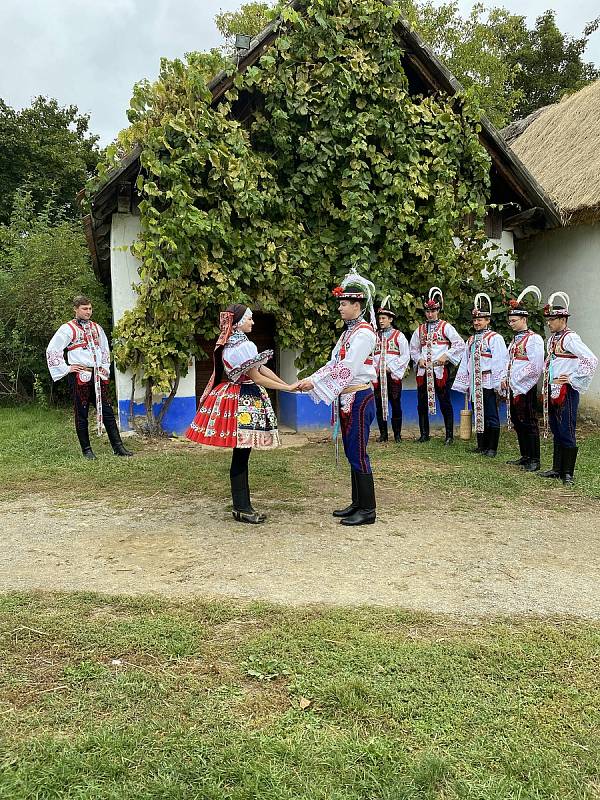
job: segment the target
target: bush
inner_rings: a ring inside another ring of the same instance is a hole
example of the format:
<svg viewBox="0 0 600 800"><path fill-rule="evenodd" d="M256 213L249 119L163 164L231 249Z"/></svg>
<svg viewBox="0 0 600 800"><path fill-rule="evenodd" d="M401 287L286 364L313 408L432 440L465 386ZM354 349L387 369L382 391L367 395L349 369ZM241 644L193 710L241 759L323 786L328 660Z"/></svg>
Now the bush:
<svg viewBox="0 0 600 800"><path fill-rule="evenodd" d="M46 365L45 352L48 342L58 327L72 316L72 299L77 293L89 296L95 307L94 318L105 327L109 321L110 315L103 288L92 271L81 224L67 219L51 198L42 213L35 213L30 191L21 190L16 193L11 219L8 225L0 225L0 395L18 400L46 399L52 397L54 388Z"/></svg>

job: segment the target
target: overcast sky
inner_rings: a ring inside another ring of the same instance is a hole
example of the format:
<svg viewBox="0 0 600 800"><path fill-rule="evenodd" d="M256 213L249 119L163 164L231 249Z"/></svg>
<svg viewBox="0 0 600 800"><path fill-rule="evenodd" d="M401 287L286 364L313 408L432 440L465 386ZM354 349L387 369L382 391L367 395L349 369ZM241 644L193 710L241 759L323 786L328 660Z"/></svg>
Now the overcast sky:
<svg viewBox="0 0 600 800"><path fill-rule="evenodd" d="M101 144L108 144L122 127L127 126L126 112L133 84L141 78L156 78L161 55L172 58L193 50L204 50L220 44L220 36L214 25L214 16L221 10L234 10L242 4L240 0L93 0L0 0L0 97L10 106L20 108L29 104L32 98L40 94L57 98L62 105L73 104L91 116L90 129L101 136ZM580 35L584 25L600 13L598 0L498 0L487 5L503 5L511 11L528 15L529 22L549 7L556 10L558 26L569 34ZM591 37L586 55L587 60L600 64L600 31ZM459 0L460 9L466 14L474 4L468 0Z"/></svg>

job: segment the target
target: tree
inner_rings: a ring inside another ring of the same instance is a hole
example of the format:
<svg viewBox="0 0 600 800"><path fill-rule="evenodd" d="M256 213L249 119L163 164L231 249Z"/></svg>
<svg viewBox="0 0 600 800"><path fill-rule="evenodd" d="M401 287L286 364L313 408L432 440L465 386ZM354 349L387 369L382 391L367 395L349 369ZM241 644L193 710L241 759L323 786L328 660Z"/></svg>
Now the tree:
<svg viewBox="0 0 600 800"><path fill-rule="evenodd" d="M439 5L432 2L417 2L413 0L401 0L398 5L402 15L444 62L496 125L502 126L510 118L517 99L511 82L512 70L505 57L507 51L515 46L515 36L522 44L523 34L519 24L525 18L513 15L503 9L486 10L482 4L476 4L467 18L461 17L456 0ZM251 2L242 5L238 11L222 13L216 17L217 27L231 48L235 33L247 33L255 37L277 14L284 3Z"/></svg>
<svg viewBox="0 0 600 800"><path fill-rule="evenodd" d="M0 196L0 223L7 223L10 217L14 196L18 188L27 185L35 208L41 210L51 195L59 206L64 206L69 217L76 218L79 212L75 198L96 166L101 155L97 146L98 136L89 133L89 115L80 115L75 105L61 107L56 100L39 96L29 107L17 112L0 99L0 185L2 189Z"/></svg>
<svg viewBox="0 0 600 800"><path fill-rule="evenodd" d="M89 295L95 305L95 318L105 326L110 317L103 289L92 272L84 235L79 221L73 221L49 198L41 211L36 211L31 190L18 189L15 193L11 217L8 225L0 225L0 395L21 399L32 399L34 392L51 392L52 382L45 363L45 349L54 332L72 313L72 298L79 293Z"/></svg>
<svg viewBox="0 0 600 800"><path fill-rule="evenodd" d="M274 19L285 4L284 0L279 0L275 2L251 2L243 4L238 11L222 12L214 18L218 29L225 39L228 50L233 50L235 34L246 34L254 37L259 33Z"/></svg>
<svg viewBox="0 0 600 800"><path fill-rule="evenodd" d="M520 97L515 109L515 118L525 117L538 108L559 101L563 95L577 91L589 83L600 78L600 71L592 63L584 62L582 58L590 35L599 28L600 16L587 25L581 37L571 37L561 32L556 23L554 10L548 10L536 20L535 28L527 33L521 45L513 49L507 48L506 59L513 75L513 85Z"/></svg>
<svg viewBox="0 0 600 800"><path fill-rule="evenodd" d="M452 72L495 125L500 128L512 120L525 116L537 108L558 101L566 93L576 91L600 76L600 69L582 60L589 36L599 28L600 17L588 24L579 38L563 34L555 23L555 11L549 10L538 18L533 29L528 29L525 17L500 8L488 8L477 2L468 16L462 17L456 0L439 4L431 1L399 0L402 15ZM238 11L217 15L217 26L230 45L236 31L255 35L272 19L283 3L252 2L242 5Z"/></svg>

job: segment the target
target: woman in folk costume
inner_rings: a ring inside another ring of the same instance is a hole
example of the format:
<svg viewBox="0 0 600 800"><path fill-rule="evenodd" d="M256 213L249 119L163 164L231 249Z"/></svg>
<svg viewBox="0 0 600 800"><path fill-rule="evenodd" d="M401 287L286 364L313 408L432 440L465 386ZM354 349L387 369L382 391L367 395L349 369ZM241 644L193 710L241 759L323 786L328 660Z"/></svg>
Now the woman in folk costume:
<svg viewBox="0 0 600 800"><path fill-rule="evenodd" d="M374 523L376 518L376 504L373 477L367 450L370 428L375 416L375 399L372 385L376 378L373 356L376 343L376 323L373 305L374 285L353 269L345 277L340 285L333 290L333 294L339 301L339 313L345 324L344 330L332 352L331 358L327 364L299 383L298 390L307 391L315 403L322 402L332 406L332 418L337 447L338 423L341 428L344 450L351 468L352 501L348 507L333 512L333 516L341 518L342 525L361 525ZM370 323L364 319L365 305L369 311Z"/></svg>
<svg viewBox="0 0 600 800"><path fill-rule="evenodd" d="M416 374L420 436L418 442L422 443L430 440L429 415L436 415L436 396L439 402L445 425L445 445L453 443L454 415L449 393L449 365L459 363L465 348L465 344L462 338L451 324L438 318L443 306L443 295L440 287L432 287L429 291L428 299L424 304L426 321L415 330L410 340L410 354L415 366Z"/></svg>
<svg viewBox="0 0 600 800"><path fill-rule="evenodd" d="M477 443L475 451L489 457L496 457L500 432L497 394L501 394L501 381L506 368L507 350L503 337L490 329L492 306L489 296L484 293L478 293L475 298L472 314L474 333L469 338L452 388L470 396L474 412ZM481 300L487 301L488 309L482 309Z"/></svg>
<svg viewBox="0 0 600 800"><path fill-rule="evenodd" d="M508 348L508 358L502 380L501 388L507 399L508 430L514 427L518 439L520 454L520 458L507 461L508 464L521 466L524 470L532 472L540 469L540 436L536 412L537 384L543 372L544 360L544 342L541 336L530 330L528 326L528 309L521 303L528 294L534 294L539 304L541 300L541 292L537 286L532 285L527 287L521 292L516 300L509 300L508 323L515 335Z"/></svg>
<svg viewBox="0 0 600 800"><path fill-rule="evenodd" d="M374 354L374 365L377 376L374 386L377 420L380 433L379 442L388 442L388 427L387 423L388 401L392 409L391 423L395 442L401 442L402 414L401 403L402 381L410 359L408 342L403 333L392 326L396 314L389 306L390 296L388 295L377 310L377 341Z"/></svg>
<svg viewBox="0 0 600 800"><path fill-rule="evenodd" d="M585 392L589 387L598 364L598 359L575 332L568 328L569 298L565 292L555 292L549 298L543 312L551 334L547 342L547 355L544 366L543 398L544 414L544 437L548 435L549 426L554 438L553 469L539 474L548 478L560 478L565 485L572 485L574 481L574 471L578 449L576 443L576 423L580 394ZM554 305L556 297L562 302Z"/></svg>
<svg viewBox="0 0 600 800"><path fill-rule="evenodd" d="M280 444L276 418L266 388L293 392L296 387L287 384L264 365L274 356L272 349L258 353L256 345L249 340L247 335L253 328L252 310L241 304L234 304L220 314L220 334L214 349L214 370L201 398L196 415L186 433L187 438L200 444L233 449L230 476L234 518L241 522L256 524L264 522L266 517L253 509L250 499L248 476L248 465L251 449L273 449Z"/></svg>

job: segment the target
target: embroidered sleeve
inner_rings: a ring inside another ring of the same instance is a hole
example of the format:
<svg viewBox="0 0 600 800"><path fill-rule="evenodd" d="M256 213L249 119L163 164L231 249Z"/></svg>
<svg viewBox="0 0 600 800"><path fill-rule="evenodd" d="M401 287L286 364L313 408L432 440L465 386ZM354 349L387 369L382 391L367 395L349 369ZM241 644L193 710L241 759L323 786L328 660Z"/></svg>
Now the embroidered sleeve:
<svg viewBox="0 0 600 800"><path fill-rule="evenodd" d="M507 358L501 376L501 382L508 380L508 369L513 345L509 345L507 352Z"/></svg>
<svg viewBox="0 0 600 800"><path fill-rule="evenodd" d="M499 334L495 334L491 339L489 343L492 354L492 360L490 380L490 387L500 391L502 376L505 372L508 358L508 353L506 345L503 338Z"/></svg>
<svg viewBox="0 0 600 800"><path fill-rule="evenodd" d="M66 362L64 356L64 351L71 341L71 334L68 326L62 325L52 338L46 350L47 364L52 378L55 382L59 380L69 373L69 366Z"/></svg>
<svg viewBox="0 0 600 800"><path fill-rule="evenodd" d="M459 364L465 349L465 342L452 325L446 322L445 330L445 334L450 342L450 346L446 354L451 363L455 365Z"/></svg>
<svg viewBox="0 0 600 800"><path fill-rule="evenodd" d="M522 374L521 382L524 387L524 393L527 393L539 380L544 368L544 344L542 338L538 335L532 335L527 342L527 350L528 360Z"/></svg>
<svg viewBox="0 0 600 800"><path fill-rule="evenodd" d="M469 367L470 355L469 349L465 348L459 366L452 388L455 390L464 394L469 392L470 388L470 371Z"/></svg>
<svg viewBox="0 0 600 800"><path fill-rule="evenodd" d="M309 395L315 403L323 402L329 405L337 398L344 388L352 384L353 376L353 371L343 360L332 366L323 367L310 376L310 381L314 384L314 388L309 391Z"/></svg>
<svg viewBox="0 0 600 800"><path fill-rule="evenodd" d="M273 356L273 350L266 350L259 353L235 367L228 372L228 377L230 381L234 382L238 380L242 375L247 374L249 370L266 364Z"/></svg>
<svg viewBox="0 0 600 800"><path fill-rule="evenodd" d="M314 384L314 388L308 394L315 403L323 402L329 405L337 398L344 388L351 385L358 370L363 363L373 352L377 338L372 330L365 330L355 333L351 338L351 343L345 358L332 364L326 365L310 376L309 380ZM336 346L334 353L340 351Z"/></svg>
<svg viewBox="0 0 600 800"><path fill-rule="evenodd" d="M108 379L110 375L110 351L107 337L103 329L98 325L101 361L100 372L105 379Z"/></svg>
<svg viewBox="0 0 600 800"><path fill-rule="evenodd" d="M398 355L387 355L386 363L392 377L397 380L402 380L407 369L410 358L409 344L403 333L399 332L397 339L400 352Z"/></svg>
<svg viewBox="0 0 600 800"><path fill-rule="evenodd" d="M577 370L571 377L570 382L573 388L580 393L586 392L589 388L598 364L598 359L588 347L583 342L577 333L571 332L565 338L564 345L569 351L578 357Z"/></svg>
<svg viewBox="0 0 600 800"><path fill-rule="evenodd" d="M417 368L419 359L421 358L421 346L419 332L419 327L413 333L411 337L409 349L410 349L410 358L413 362L416 369Z"/></svg>

